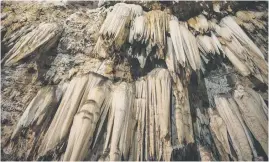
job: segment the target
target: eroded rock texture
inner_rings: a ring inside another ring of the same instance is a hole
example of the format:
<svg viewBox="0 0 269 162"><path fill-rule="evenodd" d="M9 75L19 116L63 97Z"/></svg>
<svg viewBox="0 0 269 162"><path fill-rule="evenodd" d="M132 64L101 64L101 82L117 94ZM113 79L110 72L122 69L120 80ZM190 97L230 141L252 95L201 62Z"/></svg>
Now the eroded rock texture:
<svg viewBox="0 0 269 162"><path fill-rule="evenodd" d="M16 160L113 161L129 160L136 161L153 160L157 161L196 160L208 161L215 160L268 160L268 37L268 13L267 2L155 1L106 1L102 0L94 2L86 1L59 1L28 2L1 2L1 148L2 160Z"/></svg>

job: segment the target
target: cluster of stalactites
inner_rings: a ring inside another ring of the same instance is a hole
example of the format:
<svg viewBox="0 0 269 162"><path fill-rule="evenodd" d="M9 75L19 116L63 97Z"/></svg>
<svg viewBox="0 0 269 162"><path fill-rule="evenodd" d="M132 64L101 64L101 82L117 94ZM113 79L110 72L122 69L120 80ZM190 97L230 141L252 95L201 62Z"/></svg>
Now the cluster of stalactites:
<svg viewBox="0 0 269 162"><path fill-rule="evenodd" d="M121 160L122 157L125 160L148 160L154 158L160 160L162 158L166 160L170 160L172 151L170 133L170 114L171 80L169 72L164 69L155 69L146 77L142 78L138 81L135 82L135 85L123 83L119 84L115 90L112 97L112 106L108 118L106 139L105 141L103 155L101 156L101 160Z"/></svg>
<svg viewBox="0 0 269 162"><path fill-rule="evenodd" d="M188 92L188 90L186 86L184 86L183 81L181 81L178 75L174 81L173 93L175 97L175 101L174 110L176 126L177 131L177 135L180 147L181 145L182 147L185 143L189 144L190 143L194 143L193 132L192 120L191 116L189 99Z"/></svg>
<svg viewBox="0 0 269 162"><path fill-rule="evenodd" d="M5 63L5 66L10 66L15 64L23 59L32 55L36 53L44 53L50 49L60 37L62 30L62 29L58 24L54 23L40 23L37 27L31 26L30 28L26 28L29 33L25 34L24 36L20 37L14 45L4 57L2 58L1 63ZM18 37L20 32L16 33L14 33L13 37ZM14 41L13 39L9 40L2 40L5 41L10 42Z"/></svg>
<svg viewBox="0 0 269 162"><path fill-rule="evenodd" d="M267 65L268 65L264 57L264 55L260 50L241 28L237 22L242 19L242 21L248 21L253 23L257 22L260 27L259 23L264 25L265 21L257 20L264 17L264 13L260 12L242 12L244 11L236 13L238 18L234 17L227 16L222 19L218 25L216 20L212 20L208 21L204 16L200 15L194 18L188 19L188 25L200 34L196 36L196 40L200 51L200 55L202 59L201 66L202 70L205 69L204 65L208 63L210 59L214 59L215 54L222 54L228 58L235 68L241 75L246 76L253 75L257 78L262 82L268 84L267 75L268 77ZM247 17L246 15L252 15L251 17ZM204 33L209 33L205 36ZM180 44L180 41L177 43ZM173 34L171 37L173 38Z"/></svg>
<svg viewBox="0 0 269 162"><path fill-rule="evenodd" d="M148 160L152 159L159 160L162 158L169 161L171 158L171 154L172 150L171 145L171 134L170 130L171 126L170 122L171 98L171 78L169 72L166 70L157 68L150 72L146 78L142 78L136 82L136 92L134 105L134 109L137 125L136 133L134 141L134 152L133 159L128 160Z"/></svg>
<svg viewBox="0 0 269 162"><path fill-rule="evenodd" d="M48 86L39 90L38 92L27 107L20 119L15 129L12 134L11 139L13 139L17 137L20 132L23 128L34 127L39 128L37 127L41 127L43 123L46 123L49 118L52 114L56 106L60 99L63 92L58 87L58 89L54 86Z"/></svg>
<svg viewBox="0 0 269 162"><path fill-rule="evenodd" d="M222 47L219 41L213 32L211 32L211 36L204 35L204 36L199 35L196 37L198 45L199 48L202 53L200 54L206 56L210 54L216 55L214 54L216 54L220 55L221 53L220 51L224 52L223 51Z"/></svg>
<svg viewBox="0 0 269 162"><path fill-rule="evenodd" d="M63 158L65 160L84 160L95 147L103 134L102 127L106 126L106 135L100 160L119 160L123 157L124 160L148 160L152 159L161 160L170 160L172 151L171 136L171 120L170 116L171 110L172 79L168 70L160 68L156 68L145 77L133 83L120 82L114 84L109 80L97 74L93 73L73 78L69 83L62 86L61 91L57 92L55 88L45 88L40 91L30 104L21 119L17 127L14 131L12 138L16 137L21 129L29 126L38 120L37 124L41 125L40 121L44 121L44 117L50 112L53 107L59 104L58 108L42 140L36 156L41 157L46 155L55 149L67 138L67 146ZM181 138L181 144L184 141L193 142L192 132L191 130L190 111L186 92L181 85L178 90L179 96L185 95L177 105L177 112L178 133ZM180 85L182 83L178 80Z"/></svg>
<svg viewBox="0 0 269 162"><path fill-rule="evenodd" d="M233 17L237 23L238 25L242 26L249 31L252 32L256 29L263 30L267 31L267 30L266 26L265 26L267 22L261 20L265 19L265 21L268 13L267 12L263 12L245 11L238 11L234 17Z"/></svg>
<svg viewBox="0 0 269 162"><path fill-rule="evenodd" d="M106 97L110 97L109 94L109 88L112 81L106 80L103 76L93 73L73 78L68 85L55 114L39 148L38 153L39 157L45 155L50 151L54 149L69 135L69 141L67 147L67 151L64 159L82 160L85 155L85 149L87 152L88 145L82 141L89 141L92 136L92 134L88 131L92 131L96 125L95 121L96 122L105 106L104 102L102 98L106 93ZM106 87L106 92L99 95L98 94L105 90L102 89ZM95 88L98 86L103 86L100 88ZM104 106L100 107L101 103ZM70 133L70 129L72 130Z"/></svg>
<svg viewBox="0 0 269 162"><path fill-rule="evenodd" d="M132 44L137 43L146 44L146 56L148 56L154 46L157 46L157 50L155 56L156 58L163 59L167 57L166 53L174 53L171 55L175 55L175 63L182 66L183 68L187 65L191 67L195 71L200 69L201 63L200 59L199 52L196 40L194 36L188 29L187 24L183 22L179 22L176 17L169 14L164 11L155 10L147 13L143 16L137 17L134 24L130 30L129 41ZM174 50L170 51L166 48L171 44L172 42ZM167 33L170 33L172 41L167 41Z"/></svg>
<svg viewBox="0 0 269 162"><path fill-rule="evenodd" d="M241 85L237 85L232 97L230 96L219 95L214 97L217 111L209 109L210 123L210 127L214 141L220 155L221 160L229 161L229 157L235 160L255 160L259 159L254 143L253 137L259 142L266 155L268 151L267 144L268 146L268 120L267 116L268 112L268 108L264 102L261 96L250 88L245 88ZM231 147L235 150L236 157L232 154ZM231 143L229 145L228 139L231 139Z"/></svg>
<svg viewBox="0 0 269 162"><path fill-rule="evenodd" d="M98 38L101 39L106 38L107 41L112 42L121 41L115 46L119 47L123 44L127 37L129 37L129 41L132 45L139 44L145 44L145 47L137 53L137 50L133 53L140 63L142 68L145 66L146 59L151 52L153 47L157 47L156 53L152 56L161 59L167 58L167 53L173 55L173 65L166 65L169 67L179 68L188 66L195 71L201 69L205 72L205 66L209 61L210 59L214 59L215 54L226 56L235 67L238 72L244 76L248 76L251 74L255 76L264 83L268 83L267 78L268 74L267 69L267 64L262 53L259 49L240 27L232 17L228 16L223 18L218 25L216 20L209 20L202 14L196 17L189 19L186 23L178 21L176 17L169 14L164 11L155 10L145 13L136 5L120 3L115 5L112 12L109 13L100 31L101 36ZM237 13L237 19L263 25L264 21L258 20L265 17L264 12L244 12L242 11ZM200 34L195 37L188 28L192 29ZM101 56L105 50L103 47L99 52ZM167 33L170 33L171 41L167 37ZM130 30L127 29L126 24L130 24ZM99 40L97 41L96 48L100 45ZM119 12L120 8L125 8L124 11ZM173 69L173 71L179 71L178 69ZM245 15L251 15L249 18ZM118 25L120 23L123 25Z"/></svg>
<svg viewBox="0 0 269 162"><path fill-rule="evenodd" d="M224 41L226 44L225 48L224 48L227 55L227 56L232 63L235 67L242 75L247 76L250 74L254 75L257 78L261 81L267 84L268 84L268 72L267 67L268 69L268 64L264 58L264 56L260 50L254 43L246 34L234 20L232 17L226 17L221 20L220 24L222 27L226 27L229 31L231 39L231 41L225 40Z"/></svg>
<svg viewBox="0 0 269 162"><path fill-rule="evenodd" d="M196 17L191 18L187 21L189 26L202 34L206 32L207 32L208 28L209 30L209 25L205 16L201 14L202 15L199 15Z"/></svg>
<svg viewBox="0 0 269 162"><path fill-rule="evenodd" d="M177 19L174 17L169 23L170 33L175 53L174 54L176 57L178 65L179 63L184 68L188 59L188 63L194 71L199 70L201 62L198 48L196 40L194 35L189 31L187 26L183 23L179 23Z"/></svg>
<svg viewBox="0 0 269 162"><path fill-rule="evenodd" d="M123 82L118 85L113 92L111 109L109 113L107 127L107 133L104 148L104 154L105 159L115 161L117 161L121 159L122 155L126 155L124 157L125 159L130 148L130 146L129 141L130 143L131 135L128 133L131 133L132 127L133 122L131 122L132 118L131 109L133 101L133 86Z"/></svg>
<svg viewBox="0 0 269 162"><path fill-rule="evenodd" d="M84 160L88 153L89 148L94 141L93 135L95 130L96 131L98 127L102 126L102 124L97 125L102 116L104 116L105 112L108 108L111 101L110 94L110 84L100 84L91 88L87 96L83 105L79 109L74 117L72 126L70 130L67 146L63 160Z"/></svg>
<svg viewBox="0 0 269 162"><path fill-rule="evenodd" d="M165 69L156 68L144 78L142 78L133 85L132 83L127 83L123 82L114 84L111 95L111 101L108 103L109 107L107 115L108 119L106 130L106 136L103 148L103 152L100 160L121 160L122 157L125 160L148 160L154 158L159 159L170 160L172 151L171 142L171 125L170 121L171 99L171 87L172 81L169 72ZM87 116L86 109L93 110L100 106L100 104L95 104L91 106L90 101L88 104L87 100L92 101L92 100L102 103L104 99L100 96L103 94L101 90L97 95L87 95L94 98L89 97L86 99L84 107L82 107L74 118L73 125L70 132L67 148L65 155L65 160L82 160L81 155L85 155L86 145L90 146L92 143L78 143L83 139L92 139L92 133L96 130L91 126L96 126L95 114L89 116L90 121L81 117ZM82 131L78 126L79 123L86 126ZM100 116L101 108L96 115ZM100 136L99 132L96 136ZM82 120L86 120L83 123Z"/></svg>
<svg viewBox="0 0 269 162"><path fill-rule="evenodd" d="M108 49L112 47L116 49L120 49L120 47L124 44L129 33L129 29L130 23L134 21L135 17L141 16L143 13L142 7L138 5L121 3L118 3L114 6L112 11L107 13L107 16L99 32L99 37L96 44L95 49L95 53L98 53L99 56L104 58L108 56Z"/></svg>
<svg viewBox="0 0 269 162"><path fill-rule="evenodd" d="M97 142L103 137L102 130L106 124L106 137L103 146L103 152L99 160L109 160L116 161L120 160L122 156L127 160L131 144L132 131L135 123L132 117L133 93L134 89L131 83L121 82L112 85L110 81L106 82L102 81L97 86L93 85L85 90L85 94L83 96L81 106L74 117L72 126L70 132L67 146L64 157L64 160L84 160L87 155L91 154L96 145L101 143ZM107 124L104 123L107 119Z"/></svg>
<svg viewBox="0 0 269 162"><path fill-rule="evenodd" d="M151 11L143 13L142 7L138 5L129 4L121 3L117 3L113 8L112 12L108 12L107 16L99 32L100 35L96 44L94 53L98 53L99 56L104 58L108 56L108 49L113 47L114 49L118 49L125 43L127 38L131 44L137 43L146 45L145 52L147 57L152 51L152 48L156 46L157 48L155 56L160 59L165 59L166 34L169 30L169 22L171 15L164 11L156 10Z"/></svg>
<svg viewBox="0 0 269 162"><path fill-rule="evenodd" d="M146 50L147 54L149 54L154 46L157 46L157 49L156 54L157 58L164 59L164 51L166 44L166 32L168 32L168 25L170 18L170 14L167 13L163 11L157 10L153 10L146 13L142 16L138 17L135 19L133 24L131 27L129 37L129 41L132 45L134 42L138 42L146 45Z"/></svg>

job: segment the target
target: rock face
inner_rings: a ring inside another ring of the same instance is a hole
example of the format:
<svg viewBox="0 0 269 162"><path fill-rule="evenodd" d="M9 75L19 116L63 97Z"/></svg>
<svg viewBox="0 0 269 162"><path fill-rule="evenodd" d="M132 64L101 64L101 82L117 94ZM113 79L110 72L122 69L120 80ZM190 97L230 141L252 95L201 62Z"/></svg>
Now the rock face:
<svg viewBox="0 0 269 162"><path fill-rule="evenodd" d="M43 1L30 3L14 2L1 2L1 57L1 146L2 160L18 160L111 161L132 160L130 161L158 160L207 160L268 160L268 62L268 37L268 25L267 2L201 2L165 1L146 2L142 1L132 2L102 1L96 2L77 2L63 1L51 2Z"/></svg>

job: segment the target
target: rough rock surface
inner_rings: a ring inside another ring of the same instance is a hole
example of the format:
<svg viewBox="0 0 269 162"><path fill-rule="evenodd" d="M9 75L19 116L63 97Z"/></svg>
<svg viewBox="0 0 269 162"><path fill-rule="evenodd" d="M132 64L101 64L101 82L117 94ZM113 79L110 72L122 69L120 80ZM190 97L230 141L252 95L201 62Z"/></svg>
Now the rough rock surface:
<svg viewBox="0 0 269 162"><path fill-rule="evenodd" d="M45 1L27 2L1 1L1 160L137 160L268 160L268 65L267 61L268 57L268 2L224 2L152 1L122 2L99 0L101 1Z"/></svg>

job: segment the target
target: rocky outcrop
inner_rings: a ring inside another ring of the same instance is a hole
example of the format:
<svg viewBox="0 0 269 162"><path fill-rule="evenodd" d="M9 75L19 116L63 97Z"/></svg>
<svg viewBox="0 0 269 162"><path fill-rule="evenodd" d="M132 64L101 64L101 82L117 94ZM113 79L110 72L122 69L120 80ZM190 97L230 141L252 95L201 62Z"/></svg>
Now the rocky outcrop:
<svg viewBox="0 0 269 162"><path fill-rule="evenodd" d="M1 17L1 46L2 65L1 74L1 125L1 146L2 160L54 160L77 161L87 160L114 161L128 160L132 161L161 160L206 160L268 160L268 90L267 38L262 37L267 34L267 2L180 2L176 1L166 2L119 2L99 1L98 8L95 2L71 2L67 1L49 2L44 1L33 3L3 2Z"/></svg>

